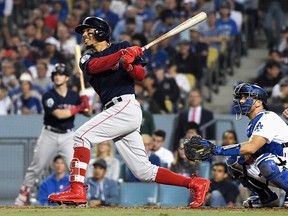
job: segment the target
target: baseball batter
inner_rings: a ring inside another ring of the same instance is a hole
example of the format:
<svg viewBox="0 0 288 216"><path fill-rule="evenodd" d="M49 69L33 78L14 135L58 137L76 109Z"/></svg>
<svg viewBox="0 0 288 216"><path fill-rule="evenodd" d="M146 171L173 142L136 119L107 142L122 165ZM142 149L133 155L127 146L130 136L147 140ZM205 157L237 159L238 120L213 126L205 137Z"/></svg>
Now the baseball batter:
<svg viewBox="0 0 288 216"><path fill-rule="evenodd" d="M267 102L268 96L265 90L259 86L246 83L242 83L237 86L234 91L234 109L239 120L243 114L250 119L246 132L249 139L248 141L238 144L222 147L217 145L213 155L221 155L230 156L227 161L227 164L234 177L239 179L242 184L257 194L244 201L243 205L250 208L279 206L279 200L277 194L270 190L268 186L269 185L283 189L286 193L284 205L288 206L287 194L288 188L288 125L275 113L267 110ZM211 145L206 140L203 145Z"/></svg>
<svg viewBox="0 0 288 216"><path fill-rule="evenodd" d="M127 41L110 43L110 28L106 21L97 17L87 17L75 30L77 33L82 34L84 45L89 50L80 60L80 66L92 86L100 97L101 101L104 105L104 110L84 124L75 132L74 139L74 156L70 168L70 182L71 186L69 190L65 192L57 194L53 194L48 197L48 201L66 204L84 204L87 202L84 181L87 165L90 159L90 148L104 141L113 139L117 149L134 175L139 179L143 181L174 185L185 187L194 191L194 201L190 205L191 208L201 206L204 200L210 185L210 181L202 178L194 177L190 178L176 174L167 169L153 165L149 162L139 130L141 124L142 116L140 105L135 99L134 80L142 80L145 75L145 71L143 67L145 63L141 57L143 54L140 47L135 46L131 47Z"/></svg>
<svg viewBox="0 0 288 216"><path fill-rule="evenodd" d="M75 113L84 112L85 108L89 109L88 98L87 96L83 96L79 97L77 93L67 88L67 83L69 79L69 72L64 64L56 64L51 77L55 87L53 88L43 95L42 100L43 107L45 111L44 118L44 126L35 147L33 159L25 175L23 183L20 189L20 192L16 199L15 204L19 206L27 205L27 200L31 189L40 173L49 163L57 153L63 157L68 168L72 159L73 153L73 132Z"/></svg>

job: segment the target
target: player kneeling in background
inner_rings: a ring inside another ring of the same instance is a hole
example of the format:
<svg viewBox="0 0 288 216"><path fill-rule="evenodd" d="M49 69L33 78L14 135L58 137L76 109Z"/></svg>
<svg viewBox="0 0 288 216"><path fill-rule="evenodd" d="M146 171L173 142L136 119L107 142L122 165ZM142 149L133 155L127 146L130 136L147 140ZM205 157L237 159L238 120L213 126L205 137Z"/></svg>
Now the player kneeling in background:
<svg viewBox="0 0 288 216"><path fill-rule="evenodd" d="M83 204L87 203L84 181L87 166L90 159L90 148L106 140L114 140L116 148L125 161L128 167L139 180L164 184L180 186L188 188L194 191L194 201L190 205L191 208L201 206L205 200L205 196L210 186L210 181L202 178L181 176L167 169L152 165L147 156L141 136L139 132L141 124L142 116L141 108L135 97L134 80L142 80L145 75L143 55L141 48L136 46L131 47L130 43L126 41L120 42L110 43L110 28L106 21L97 17L87 17L82 24L76 27L75 31L82 35L85 47L89 50L80 60L80 66L88 80L99 96L104 106L104 110L84 124L75 132L74 139L74 157L71 163L70 181L71 185L70 190L59 194L53 194L48 197L48 201L66 204Z"/></svg>
<svg viewBox="0 0 288 216"><path fill-rule="evenodd" d="M67 87L67 84L69 80L69 72L64 64L56 64L51 77L54 84L54 87L43 95L42 100L43 107L45 112L44 117L44 126L38 139L34 151L33 159L26 172L23 183L20 189L20 192L15 201L15 205L21 206L28 204L28 197L35 182L43 170L58 152L63 157L68 168L73 156L73 144L72 146L74 132L73 131L75 115L80 112L86 115L90 115L89 111L90 109L87 96L81 96L81 99L78 94ZM86 108L88 112L83 113Z"/></svg>
<svg viewBox="0 0 288 216"><path fill-rule="evenodd" d="M286 197L284 201L284 206L288 207L288 199L287 201L288 190L288 125L275 113L267 110L267 100L268 96L265 90L259 86L243 83L236 86L234 93L234 98L233 102L236 115L236 119L241 119L242 114L248 117L250 121L246 130L249 140L238 144L221 147L203 139L199 139L196 143L200 143L201 149L197 146L198 153L193 155L194 149L190 143L190 152L187 145L186 146L188 157L193 158L199 156L204 148L211 149L206 151L210 155L219 155L230 156L227 161L228 166L231 174L237 179L246 187L257 194L249 198L243 202L243 206L252 208L267 207L272 207L279 206L279 200L277 194L272 191L268 186L270 185L282 189L286 192ZM191 141L196 138L193 137L189 140ZM189 153L194 156L189 157Z"/></svg>

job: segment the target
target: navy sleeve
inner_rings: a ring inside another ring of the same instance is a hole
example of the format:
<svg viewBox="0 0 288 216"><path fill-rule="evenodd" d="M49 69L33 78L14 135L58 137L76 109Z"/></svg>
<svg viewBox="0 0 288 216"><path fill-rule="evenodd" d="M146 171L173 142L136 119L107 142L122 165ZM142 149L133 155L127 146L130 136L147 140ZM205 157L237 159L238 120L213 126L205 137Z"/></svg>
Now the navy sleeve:
<svg viewBox="0 0 288 216"><path fill-rule="evenodd" d="M44 110L46 114L50 114L55 110L57 109L57 104L55 100L53 98L49 93L47 93L43 95L42 102Z"/></svg>

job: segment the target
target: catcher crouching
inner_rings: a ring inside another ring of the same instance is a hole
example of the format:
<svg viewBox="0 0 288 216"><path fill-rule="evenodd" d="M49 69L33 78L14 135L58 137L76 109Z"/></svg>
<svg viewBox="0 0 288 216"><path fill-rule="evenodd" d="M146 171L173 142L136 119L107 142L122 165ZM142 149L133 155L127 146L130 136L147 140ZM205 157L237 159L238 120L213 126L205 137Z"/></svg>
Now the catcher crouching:
<svg viewBox="0 0 288 216"><path fill-rule="evenodd" d="M228 171L245 186L257 195L250 197L243 202L243 206L252 208L267 207L274 207L279 206L279 199L276 193L271 190L268 186L273 186L284 190L286 193L283 206L288 207L288 145L288 127L284 121L275 113L267 110L267 102L268 96L265 90L259 86L246 83L241 83L234 90L234 95L233 104L237 120L241 119L242 115L247 116L250 121L247 126L247 133L248 141L224 147L217 146L213 143L201 138L200 136L194 136L184 142L184 149L187 158L192 161L200 161L205 160L215 155L231 156L227 159Z"/></svg>

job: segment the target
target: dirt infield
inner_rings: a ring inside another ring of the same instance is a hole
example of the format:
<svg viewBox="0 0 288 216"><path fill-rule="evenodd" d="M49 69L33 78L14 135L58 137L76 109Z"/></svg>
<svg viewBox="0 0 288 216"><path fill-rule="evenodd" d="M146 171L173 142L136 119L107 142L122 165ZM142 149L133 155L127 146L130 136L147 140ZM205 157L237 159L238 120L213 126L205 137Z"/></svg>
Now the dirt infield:
<svg viewBox="0 0 288 216"><path fill-rule="evenodd" d="M240 216L287 216L288 210L282 208L270 209L256 209L233 208L202 208L198 209L180 208L126 208L86 208L64 207L39 207L35 208L31 207L24 208L10 207L0 207L0 215L15 216L81 216Z"/></svg>

